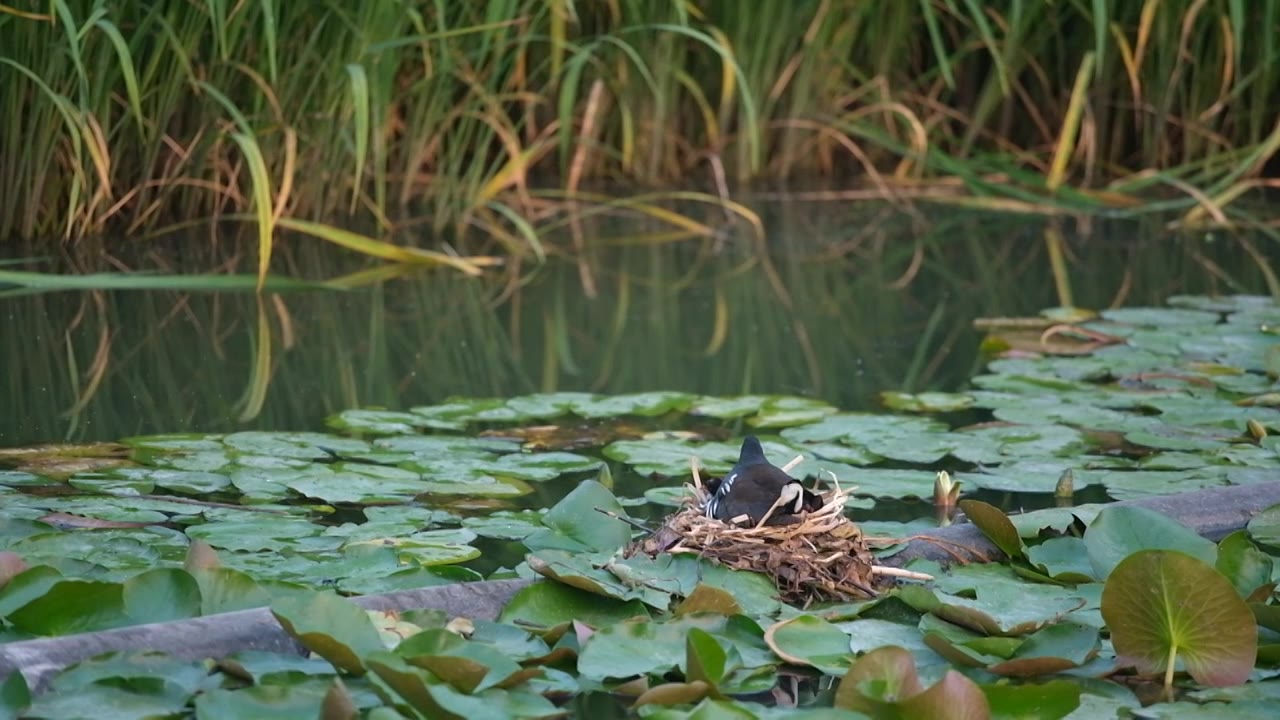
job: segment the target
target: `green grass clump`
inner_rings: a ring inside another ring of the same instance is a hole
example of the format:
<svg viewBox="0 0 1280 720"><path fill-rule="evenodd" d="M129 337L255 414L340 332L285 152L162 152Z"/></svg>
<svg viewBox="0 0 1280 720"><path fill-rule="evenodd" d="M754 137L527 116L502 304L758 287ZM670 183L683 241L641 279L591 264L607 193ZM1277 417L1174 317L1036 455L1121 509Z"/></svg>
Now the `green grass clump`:
<svg viewBox="0 0 1280 720"><path fill-rule="evenodd" d="M32 11L0 4L0 103L7 121L0 130L0 237L75 239L109 233L140 235L180 223L228 217L257 224L262 278L281 218L369 227L368 236L424 226L461 242L472 236L512 254L544 255L543 226L590 202L585 191L621 185L713 187L723 201L740 182L800 179L848 189L831 197L921 197L1034 212L1177 210L1188 221L1230 221L1227 205L1265 182L1262 169L1280 146L1274 109L1280 102L1280 0L1057 2L1038 0L708 0L704 2L513 0L288 3L271 0L184 2L49 0ZM701 230L668 215L675 232Z"/></svg>

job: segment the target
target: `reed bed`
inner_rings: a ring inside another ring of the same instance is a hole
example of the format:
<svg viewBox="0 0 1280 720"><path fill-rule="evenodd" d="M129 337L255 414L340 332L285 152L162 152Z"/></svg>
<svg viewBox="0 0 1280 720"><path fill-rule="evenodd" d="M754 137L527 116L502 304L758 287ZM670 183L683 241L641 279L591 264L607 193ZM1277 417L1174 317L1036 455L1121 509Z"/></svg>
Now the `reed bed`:
<svg viewBox="0 0 1280 720"><path fill-rule="evenodd" d="M707 0L696 2L517 0L347 2L52 0L0 7L0 238L146 237L193 221L234 220L256 227L261 284L275 244L302 232L397 263L391 246L441 244L540 260L549 252L585 253L592 239L576 232L567 246L547 247L544 237L587 207L621 210L600 188L714 188L700 196L728 218L751 222L751 213L733 201L749 183L816 180L836 189L814 197L920 199L1033 213L1174 211L1182 224L1230 224L1239 198L1276 183L1265 172L1280 144L1280 0L1136 0L1132 2L1016 0ZM708 235L714 224L670 211L661 192L624 208L669 224L671 237ZM340 236L337 227L365 227L361 237Z"/></svg>

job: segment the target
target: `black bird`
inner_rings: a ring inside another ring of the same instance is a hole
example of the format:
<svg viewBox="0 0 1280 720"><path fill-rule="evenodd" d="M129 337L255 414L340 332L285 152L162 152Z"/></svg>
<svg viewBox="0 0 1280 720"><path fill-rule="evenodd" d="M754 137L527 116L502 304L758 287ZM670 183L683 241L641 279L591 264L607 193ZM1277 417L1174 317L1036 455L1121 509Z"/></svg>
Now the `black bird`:
<svg viewBox="0 0 1280 720"><path fill-rule="evenodd" d="M821 508L823 504L821 497L803 487L800 482L766 460L760 441L755 436L746 436L743 441L738 462L725 477L708 481L706 486L711 495L703 508L706 516L726 521L745 514L751 526L758 524L776 502L782 499L767 524L788 524L796 519L789 517L804 510L813 511Z"/></svg>

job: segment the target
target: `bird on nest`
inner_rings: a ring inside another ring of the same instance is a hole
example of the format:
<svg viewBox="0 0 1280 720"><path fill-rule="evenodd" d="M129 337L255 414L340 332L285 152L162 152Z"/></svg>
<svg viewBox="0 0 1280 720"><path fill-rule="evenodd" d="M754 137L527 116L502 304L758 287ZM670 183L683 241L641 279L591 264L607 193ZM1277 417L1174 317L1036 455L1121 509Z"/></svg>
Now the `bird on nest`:
<svg viewBox="0 0 1280 720"><path fill-rule="evenodd" d="M800 482L769 462L758 439L754 436L746 436L743 441L738 461L724 478L708 480L706 488L710 495L702 507L705 516L727 522L745 515L750 526L757 525L768 515L767 525L781 525L797 522L794 516L803 511L816 511L824 505L820 496L804 488Z"/></svg>

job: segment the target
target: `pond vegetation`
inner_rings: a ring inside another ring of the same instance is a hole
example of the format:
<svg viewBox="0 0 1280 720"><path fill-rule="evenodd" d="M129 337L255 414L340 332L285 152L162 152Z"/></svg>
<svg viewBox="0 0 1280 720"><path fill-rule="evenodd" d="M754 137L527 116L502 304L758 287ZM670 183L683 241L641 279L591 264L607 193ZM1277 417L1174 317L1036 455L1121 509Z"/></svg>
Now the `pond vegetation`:
<svg viewBox="0 0 1280 720"><path fill-rule="evenodd" d="M1150 509L1070 501L1075 490L1097 485L1112 500L1265 482L1276 478L1280 311L1264 296L1177 296L1165 307L1126 307L1061 321L1059 310L992 329L983 344L999 353L958 393L885 393L884 402L901 412L849 412L814 398L777 395L710 396L672 391L611 395L561 391L506 398L463 398L402 410L355 408L332 414L328 431L150 435L94 445L42 446L4 450L4 578L0 607L7 642L269 605L281 624L316 654L309 659L248 652L214 664L129 653L87 661L59 675L24 717L63 717L104 702L134 715L314 717L323 705L333 717L552 717L604 697L645 717L1015 717L1096 717L1124 711L1140 717L1260 716L1274 711L1280 624L1274 616L1280 507L1269 509L1217 543ZM935 471L945 469L961 486L960 508L1005 554L1004 562L950 565L913 559L905 567L934 576L931 582L906 581L870 600L795 607L777 602L771 579L687 555L619 556L636 529L597 510L649 521L672 511L694 455L712 475L728 470L744 431L761 436L769 457L805 456L794 476L834 475L853 495L850 512L868 536L890 540L876 555L889 562L905 540L932 526ZM341 596L482 579L530 579L495 620L452 618L434 612L368 613ZM1067 499L1034 513L975 499L974 490ZM917 509L910 523L872 519L881 500L906 501ZM26 687L14 673L0 695L12 711L28 703ZM1052 352L1026 352L1028 327ZM506 547L481 559L480 542Z"/></svg>
<svg viewBox="0 0 1280 720"><path fill-rule="evenodd" d="M1280 145L1274 35L1280 12L1278 0L1103 2L915 2L843 0L667 2L536 0L383 3L354 10L341 3L216 2L171 4L52 0L33 10L0 6L0 101L12 120L0 134L0 240L150 238L222 218L256 228L258 282L263 283L279 244L320 240L394 263L466 265L455 256L416 249L450 242L464 255L488 252L530 263L554 254L586 257L597 241L577 225L583 213L635 211L672 223L667 239L716 236L716 224L669 207L683 199L760 231L759 217L744 202L765 183L788 182L791 197L841 202L871 198L1037 213L1170 214L1179 228L1260 224L1256 212L1241 201L1272 185L1265 172ZM547 238L567 228L567 243Z"/></svg>
<svg viewBox="0 0 1280 720"><path fill-rule="evenodd" d="M1280 475L1280 279L1273 270L1277 233L1266 202L1276 166L1280 0L1094 2L823 0L667 2L540 0L174 3L54 0L26 8L0 3L0 232L0 565L0 667L24 653L169 621L188 630L176 655L135 647L66 663L26 663L0 680L0 718L243 718L913 718L1280 717L1280 502L1233 519L1229 531L1189 526L1143 502L1184 493L1277 488ZM761 555L630 551L686 504L692 461L708 479L730 471L746 434L808 483L840 483L828 512L863 534L818 548L851 547L898 574L869 597L821 597ZM506 594L494 611L366 610L366 599L420 589ZM310 652L206 651L218 619L258 614L271 632ZM956 528L984 539L981 553L948 539Z"/></svg>

